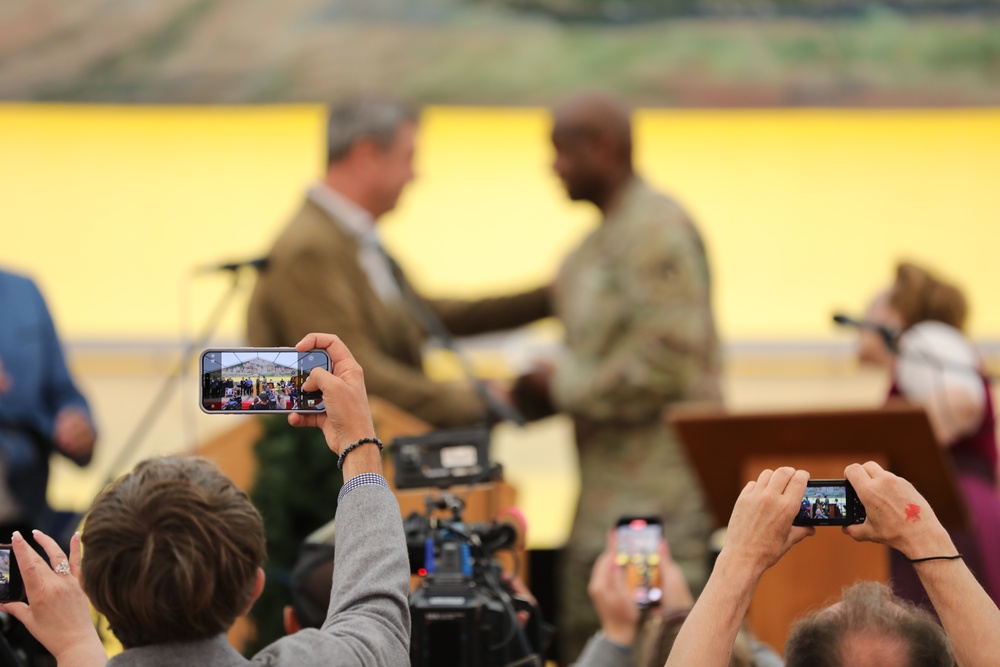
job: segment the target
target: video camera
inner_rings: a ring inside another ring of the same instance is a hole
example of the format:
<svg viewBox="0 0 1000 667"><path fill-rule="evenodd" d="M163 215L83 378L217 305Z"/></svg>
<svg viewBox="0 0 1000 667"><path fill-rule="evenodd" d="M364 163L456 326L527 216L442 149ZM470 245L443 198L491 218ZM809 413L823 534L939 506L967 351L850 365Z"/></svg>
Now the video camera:
<svg viewBox="0 0 1000 667"><path fill-rule="evenodd" d="M542 665L541 655L551 637L551 629L543 621L538 607L519 597L502 576L502 567L493 555L500 551L512 551L517 539L517 529L509 522L469 523L463 522L464 501L450 492L427 496L425 514L412 513L403 521L412 573L422 578L410 596L412 626L410 655L412 667L512 667L522 665ZM408 457L406 486L417 486L413 474L422 467L436 470L420 486L436 486L456 472L453 466L441 465L441 449L448 449L448 437L439 432L428 438L435 463L430 466L415 465L413 439L408 439L409 454L392 443L395 457ZM463 432L456 446L469 448L469 432ZM529 612L529 620L522 629L518 616L519 611ZM468 452L465 448L460 468L471 469ZM482 465L479 475L492 468ZM474 437L472 441L483 444L482 438ZM442 468L451 469L449 474L442 474Z"/></svg>

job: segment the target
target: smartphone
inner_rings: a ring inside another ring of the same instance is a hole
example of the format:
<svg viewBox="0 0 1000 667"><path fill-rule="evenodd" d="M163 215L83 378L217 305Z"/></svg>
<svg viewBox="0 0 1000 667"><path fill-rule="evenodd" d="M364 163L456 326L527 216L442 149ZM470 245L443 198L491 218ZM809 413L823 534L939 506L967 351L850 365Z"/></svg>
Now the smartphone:
<svg viewBox="0 0 1000 667"><path fill-rule="evenodd" d="M616 524L617 548L616 562L625 570L627 584L638 607L642 609L658 606L662 599L663 593L660 578L660 557L659 546L663 536L661 520L657 517L647 516L626 516L619 519Z"/></svg>
<svg viewBox="0 0 1000 667"><path fill-rule="evenodd" d="M329 371L331 366L329 355L323 350L316 349L301 353L292 348L232 348L206 350L200 355L201 409L208 413L231 413L253 412L257 414L303 412L323 412L322 392L302 392L302 386L312 370L318 367Z"/></svg>
<svg viewBox="0 0 1000 667"><path fill-rule="evenodd" d="M805 494L802 498L800 510L793 523L799 526L841 526L864 523L866 516L865 508L847 479L831 480L815 479L808 482Z"/></svg>
<svg viewBox="0 0 1000 667"><path fill-rule="evenodd" d="M15 555L10 544L0 544L0 602L23 600L24 596L23 585Z"/></svg>

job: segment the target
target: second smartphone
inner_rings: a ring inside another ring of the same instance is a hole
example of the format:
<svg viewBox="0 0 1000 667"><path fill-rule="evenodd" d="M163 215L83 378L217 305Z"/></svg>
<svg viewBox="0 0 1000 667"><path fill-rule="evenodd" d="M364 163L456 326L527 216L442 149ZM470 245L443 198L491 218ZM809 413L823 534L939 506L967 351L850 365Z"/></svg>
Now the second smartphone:
<svg viewBox="0 0 1000 667"><path fill-rule="evenodd" d="M660 542L663 536L661 520L657 517L647 516L627 516L619 519L616 526L617 548L616 562L624 569L628 586L638 607L644 609L660 605L663 594L660 573Z"/></svg>
<svg viewBox="0 0 1000 667"><path fill-rule="evenodd" d="M324 408L321 392L302 392L302 386L312 370L318 367L329 371L331 366L329 355L323 349L299 352L292 348L230 348L226 349L210 349L203 352L200 359L201 397L200 403L202 410L209 413L236 413L250 411L258 413L322 412Z"/></svg>

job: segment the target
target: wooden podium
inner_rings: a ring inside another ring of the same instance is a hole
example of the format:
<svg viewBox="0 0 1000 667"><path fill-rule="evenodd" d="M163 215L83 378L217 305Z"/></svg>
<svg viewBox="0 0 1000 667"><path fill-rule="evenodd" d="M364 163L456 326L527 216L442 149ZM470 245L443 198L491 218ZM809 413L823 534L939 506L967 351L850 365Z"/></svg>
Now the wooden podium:
<svg viewBox="0 0 1000 667"><path fill-rule="evenodd" d="M880 409L826 412L747 414L677 410L670 417L701 480L708 505L718 526L726 526L738 495L748 480L756 479L763 469L790 466L809 471L812 478L843 478L847 464L872 460L910 481L926 498L946 528L966 528L969 524L968 511L956 485L952 465L945 452L937 445L924 409L899 405ZM832 527L819 527L816 535L793 547L779 563L764 575L751 603L748 619L755 636L779 650L784 646L789 627L796 618L838 597L842 588L861 580L889 581L889 548L870 543L858 543Z"/></svg>

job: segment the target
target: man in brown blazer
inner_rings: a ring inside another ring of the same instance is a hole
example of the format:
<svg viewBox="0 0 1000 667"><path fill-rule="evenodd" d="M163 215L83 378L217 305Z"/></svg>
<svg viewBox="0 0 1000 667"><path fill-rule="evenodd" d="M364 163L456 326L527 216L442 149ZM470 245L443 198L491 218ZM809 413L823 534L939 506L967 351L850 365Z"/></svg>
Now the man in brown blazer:
<svg viewBox="0 0 1000 667"><path fill-rule="evenodd" d="M342 104L331 112L328 127L328 167L324 178L310 188L305 203L278 238L270 254L267 270L261 274L249 305L248 335L252 346L288 346L312 331L330 331L339 335L364 368L368 390L437 427L463 426L483 421L486 407L474 388L466 384L433 382L423 373L421 348L429 333L424 310L430 309L453 335L466 335L512 328L550 315L549 299L544 287L516 295L476 301L426 300L414 293L397 267L381 247L376 230L379 218L393 209L402 190L414 177L412 162L418 118L416 112L393 101L365 97Z"/></svg>

